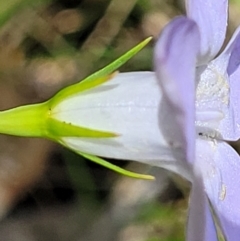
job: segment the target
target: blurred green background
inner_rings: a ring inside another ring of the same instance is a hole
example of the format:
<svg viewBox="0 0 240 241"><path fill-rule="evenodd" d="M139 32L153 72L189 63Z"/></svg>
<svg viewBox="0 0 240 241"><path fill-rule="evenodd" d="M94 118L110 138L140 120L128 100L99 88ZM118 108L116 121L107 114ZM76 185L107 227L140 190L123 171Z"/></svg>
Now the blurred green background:
<svg viewBox="0 0 240 241"><path fill-rule="evenodd" d="M120 176L90 162L47 140L19 138L1 135L0 143L0 241L68 241L172 241L184 240L185 226L187 215L189 184L180 178L158 168L151 168L142 164L110 160L116 164L135 171L148 172L156 176L156 182L136 180ZM54 0L0 0L0 106L1 110L25 104L34 103L46 100L63 87L76 82L115 59L148 36L153 36L154 40L130 61L122 67L120 71L152 70L152 54L154 42L165 25L175 16L184 13L184 2L180 0ZM240 22L240 1L230 1L228 39Z"/></svg>

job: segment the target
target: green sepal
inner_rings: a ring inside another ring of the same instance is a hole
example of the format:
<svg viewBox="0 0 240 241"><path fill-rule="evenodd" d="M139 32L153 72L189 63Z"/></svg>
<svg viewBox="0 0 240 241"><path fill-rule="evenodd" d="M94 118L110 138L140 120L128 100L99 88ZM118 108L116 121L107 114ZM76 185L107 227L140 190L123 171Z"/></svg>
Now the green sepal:
<svg viewBox="0 0 240 241"><path fill-rule="evenodd" d="M119 136L119 134L111 132L97 130L74 125L70 123L63 122L53 118L51 112L52 109L48 102L43 103L23 106L18 107L8 110L4 111L0 111L0 133L3 134L30 137L42 137L47 138L58 141L60 137L73 137L96 138L111 138Z"/></svg>
<svg viewBox="0 0 240 241"><path fill-rule="evenodd" d="M84 79L82 82L88 82L92 81L97 78L108 75L114 72L115 71L130 59L135 55L149 43L152 39L152 37L148 37L148 38L141 42L123 55L105 67Z"/></svg>
<svg viewBox="0 0 240 241"><path fill-rule="evenodd" d="M92 155L80 152L77 152L78 154L93 162L105 167L122 175L132 178L148 180L155 180L155 177L150 175L142 174L137 173L126 170L115 165L99 157ZM72 151L74 151L76 152L75 150Z"/></svg>
<svg viewBox="0 0 240 241"><path fill-rule="evenodd" d="M104 76L97 78L94 79L90 82L81 82L67 87L59 91L53 98L48 101L53 109L55 106L66 98L68 97L87 90L91 89L100 85L108 81L113 77L115 73L112 73L114 74Z"/></svg>
<svg viewBox="0 0 240 241"><path fill-rule="evenodd" d="M120 57L119 58L100 70L89 76L83 80L73 85L67 87L58 92L53 98L48 101L50 102L52 107L56 106L58 104L65 99L80 92L93 88L109 80L113 77L115 71L135 55L144 47L151 41L152 37L149 37L133 48Z"/></svg>
<svg viewBox="0 0 240 241"><path fill-rule="evenodd" d="M119 135L118 134L110 132L96 130L88 128L86 128L74 125L73 124L64 122L54 119L52 117L47 119L47 123L48 137L59 140L57 139L60 137L74 137L93 138L111 138L116 137Z"/></svg>

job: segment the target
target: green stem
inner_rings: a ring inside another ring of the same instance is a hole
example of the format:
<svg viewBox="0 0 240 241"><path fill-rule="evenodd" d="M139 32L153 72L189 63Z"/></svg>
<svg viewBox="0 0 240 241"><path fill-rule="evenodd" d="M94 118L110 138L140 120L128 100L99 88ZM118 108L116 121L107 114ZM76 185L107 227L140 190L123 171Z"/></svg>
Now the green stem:
<svg viewBox="0 0 240 241"><path fill-rule="evenodd" d="M0 133L5 134L18 136L33 137L41 137L46 136L46 119L49 112L48 110L48 106L47 102L43 103L23 106L0 112Z"/></svg>

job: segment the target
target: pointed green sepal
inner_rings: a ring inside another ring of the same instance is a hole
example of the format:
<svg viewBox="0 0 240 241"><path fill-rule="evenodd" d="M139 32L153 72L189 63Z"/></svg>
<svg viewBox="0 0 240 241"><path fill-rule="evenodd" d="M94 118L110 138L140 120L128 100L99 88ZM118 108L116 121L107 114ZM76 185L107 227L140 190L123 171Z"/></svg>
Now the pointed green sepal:
<svg viewBox="0 0 240 241"><path fill-rule="evenodd" d="M148 38L141 42L123 55L105 67L84 79L82 82L88 82L92 81L97 78L111 74L124 64L135 55L149 43L152 39L152 37L148 37Z"/></svg>
<svg viewBox="0 0 240 241"><path fill-rule="evenodd" d="M113 73L108 75L93 79L92 81L88 82L83 82L83 81L74 85L69 86L59 91L53 98L49 100L49 102L52 108L62 101L66 98L75 94L78 93L91 89L100 85L108 81L113 78L116 73L117 75L117 71Z"/></svg>
<svg viewBox="0 0 240 241"><path fill-rule="evenodd" d="M113 62L102 69L89 76L80 82L65 88L60 91L51 99L48 101L50 102L52 107L56 106L58 104L63 100L71 96L79 93L80 92L88 90L104 83L109 80L111 80L114 76L116 70L130 59L135 55L144 47L151 41L152 37L149 37L130 50Z"/></svg>
<svg viewBox="0 0 240 241"><path fill-rule="evenodd" d="M49 118L47 121L48 138L49 137L53 139L57 139L60 137L75 137L94 138L111 138L119 136L118 134L110 132L96 130L79 126L76 126L70 123L63 122L52 118Z"/></svg>
<svg viewBox="0 0 240 241"><path fill-rule="evenodd" d="M96 163L109 169L125 176L138 179L151 180L155 180L155 177L150 175L141 174L129 171L119 167L99 157L92 155L80 152L77 152L79 154L89 160ZM77 151L73 150L74 151L76 152Z"/></svg>
<svg viewBox="0 0 240 241"><path fill-rule="evenodd" d="M51 115L52 108L47 101L43 103L23 106L18 107L8 110L4 111L0 111L0 133L5 134L18 136L33 137L43 137L55 140L57 141L59 137L73 137L96 138L111 138L119 136L119 134L111 132L97 130L74 125L70 123L63 122L53 118Z"/></svg>

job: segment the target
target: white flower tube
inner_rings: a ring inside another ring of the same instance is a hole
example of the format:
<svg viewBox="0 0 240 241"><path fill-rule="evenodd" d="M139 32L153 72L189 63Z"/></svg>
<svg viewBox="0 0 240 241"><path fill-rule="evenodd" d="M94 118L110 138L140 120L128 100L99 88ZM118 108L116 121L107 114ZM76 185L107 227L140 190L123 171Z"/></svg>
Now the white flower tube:
<svg viewBox="0 0 240 241"><path fill-rule="evenodd" d="M116 133L116 137L100 138L62 137L61 140L66 146L83 152L101 156L119 159L142 160L158 160L167 147L167 145L160 130L158 123L158 117L159 104L161 100L161 93L156 81L155 74L151 72L134 72L118 74L108 81L103 84L96 87L69 97L65 99L52 109L52 118L77 126L108 132Z"/></svg>

